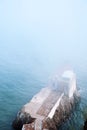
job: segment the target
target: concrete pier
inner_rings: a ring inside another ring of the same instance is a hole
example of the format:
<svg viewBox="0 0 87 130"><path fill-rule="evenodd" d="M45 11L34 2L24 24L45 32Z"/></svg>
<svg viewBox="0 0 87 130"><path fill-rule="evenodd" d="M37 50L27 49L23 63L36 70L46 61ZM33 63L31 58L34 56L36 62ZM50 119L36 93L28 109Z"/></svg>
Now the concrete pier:
<svg viewBox="0 0 87 130"><path fill-rule="evenodd" d="M54 78L50 85L49 86L44 88L37 94L32 98L30 102L25 105L24 106L21 111L21 114L25 113L30 114L31 117L30 122L27 122L27 119L23 124L23 121L22 120L23 125L22 130L57 130L57 126L58 126L63 122L61 121L66 120L66 118L70 113L72 109L72 107L75 103L76 97L78 98L78 92L76 86L76 78L75 73L71 70L65 70L60 76L58 75L54 76ZM17 119L15 121L15 125L13 124L14 126L17 125ZM21 116L20 119L18 118L20 120L21 120Z"/></svg>

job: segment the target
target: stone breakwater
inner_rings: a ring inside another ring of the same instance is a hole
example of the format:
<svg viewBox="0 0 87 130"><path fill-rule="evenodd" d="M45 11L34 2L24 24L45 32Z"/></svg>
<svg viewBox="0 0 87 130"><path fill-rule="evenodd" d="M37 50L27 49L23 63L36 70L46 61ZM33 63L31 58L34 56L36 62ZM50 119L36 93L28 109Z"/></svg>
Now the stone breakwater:
<svg viewBox="0 0 87 130"><path fill-rule="evenodd" d="M56 75L49 86L45 88L44 88L37 94L32 98L30 102L24 105L20 112L19 111L16 118L13 122L13 127L17 130L58 130L58 126L59 128L66 120L68 118L75 107L75 105L79 100L79 94L77 90L76 83L76 79L75 75L73 71L67 70L68 71L64 71L61 75Z"/></svg>

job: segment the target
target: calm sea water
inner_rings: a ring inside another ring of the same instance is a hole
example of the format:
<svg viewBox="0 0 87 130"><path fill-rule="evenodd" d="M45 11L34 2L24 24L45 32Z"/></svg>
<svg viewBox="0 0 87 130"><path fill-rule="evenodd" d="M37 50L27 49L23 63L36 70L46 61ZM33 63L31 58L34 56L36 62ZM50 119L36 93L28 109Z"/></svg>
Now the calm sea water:
<svg viewBox="0 0 87 130"><path fill-rule="evenodd" d="M57 65L52 66L52 62L51 64L48 64L49 61L48 61L43 58L43 61L45 62L40 61L42 60L41 56L39 59L35 56L33 55L30 57L28 57L26 53L24 54L18 52L14 56L12 52L8 53L9 51L3 52L1 48L0 57L0 130L13 130L11 126L13 120L18 111L20 110L22 106L30 100L34 94L38 92L40 89L46 85L50 75L52 76L53 71L57 69L56 68ZM72 114L70 118L61 128L61 130L82 130L83 125L84 121L83 112L87 103L87 76L86 61L82 62L73 62L72 60L72 66L74 69L76 73L77 77L77 84L80 89L81 98L81 102L79 106L76 111ZM20 55L17 54L22 54Z"/></svg>

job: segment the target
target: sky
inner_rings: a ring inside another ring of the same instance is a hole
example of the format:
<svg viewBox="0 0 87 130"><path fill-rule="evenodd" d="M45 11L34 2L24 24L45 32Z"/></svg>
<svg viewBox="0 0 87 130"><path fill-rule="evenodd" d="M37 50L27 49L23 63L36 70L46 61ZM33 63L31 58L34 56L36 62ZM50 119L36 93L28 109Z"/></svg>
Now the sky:
<svg viewBox="0 0 87 130"><path fill-rule="evenodd" d="M69 61L73 60L75 63L75 61L79 61L83 59L87 60L86 56L87 52L87 16L87 1L85 0L33 0L0 0L0 51L1 49L0 54L2 56L4 55L5 60L15 60L19 61L19 58L23 63L28 64L28 62L29 58L36 61L41 64L43 61L43 64L47 65L48 64L57 64L57 61Z"/></svg>

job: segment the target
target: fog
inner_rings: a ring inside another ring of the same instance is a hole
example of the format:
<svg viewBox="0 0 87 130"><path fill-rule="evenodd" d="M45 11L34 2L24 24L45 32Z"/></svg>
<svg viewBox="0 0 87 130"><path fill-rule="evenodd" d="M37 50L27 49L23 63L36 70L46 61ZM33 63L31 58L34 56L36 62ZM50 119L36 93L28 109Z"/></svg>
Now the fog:
<svg viewBox="0 0 87 130"><path fill-rule="evenodd" d="M77 64L78 68L80 64L84 64L86 67L87 61L87 56L86 58L87 52L87 16L87 1L85 0L60 0L62 1L56 0L7 0L1 0L0 3L0 65L5 64L5 66L7 66L23 70L27 70L31 71L32 69L32 73L42 73L42 75L55 69L60 65L63 64L72 64L70 65Z"/></svg>

